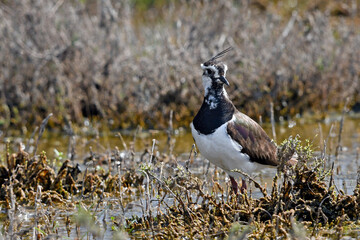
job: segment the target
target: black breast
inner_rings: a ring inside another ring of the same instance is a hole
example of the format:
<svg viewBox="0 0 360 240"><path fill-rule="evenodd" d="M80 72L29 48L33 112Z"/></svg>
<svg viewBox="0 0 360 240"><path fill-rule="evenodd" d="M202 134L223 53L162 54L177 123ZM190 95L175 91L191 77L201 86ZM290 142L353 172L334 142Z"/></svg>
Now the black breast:
<svg viewBox="0 0 360 240"><path fill-rule="evenodd" d="M216 129L225 123L231 120L235 111L235 108L231 101L224 96L218 96L217 106L215 108L211 109L209 104L204 100L204 101L199 111L193 120L193 124L196 130L202 134L206 135L215 132Z"/></svg>

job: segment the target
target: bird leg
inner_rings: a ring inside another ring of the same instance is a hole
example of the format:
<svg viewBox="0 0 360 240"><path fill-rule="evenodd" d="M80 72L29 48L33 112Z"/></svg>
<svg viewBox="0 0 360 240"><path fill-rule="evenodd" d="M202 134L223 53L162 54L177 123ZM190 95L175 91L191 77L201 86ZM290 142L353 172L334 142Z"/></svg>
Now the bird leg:
<svg viewBox="0 0 360 240"><path fill-rule="evenodd" d="M230 176L230 178L232 189L233 190L236 195L238 191L238 185L236 181L233 177Z"/></svg>
<svg viewBox="0 0 360 240"><path fill-rule="evenodd" d="M232 191L233 190L236 195L238 191L238 184L236 180L232 177L230 176L231 183L232 187ZM247 188L246 180L242 178L242 182L240 190L241 193L245 193L243 192L248 189Z"/></svg>
<svg viewBox="0 0 360 240"><path fill-rule="evenodd" d="M240 189L241 193L244 193L245 189L247 189L247 187L245 179L242 178L242 184Z"/></svg>

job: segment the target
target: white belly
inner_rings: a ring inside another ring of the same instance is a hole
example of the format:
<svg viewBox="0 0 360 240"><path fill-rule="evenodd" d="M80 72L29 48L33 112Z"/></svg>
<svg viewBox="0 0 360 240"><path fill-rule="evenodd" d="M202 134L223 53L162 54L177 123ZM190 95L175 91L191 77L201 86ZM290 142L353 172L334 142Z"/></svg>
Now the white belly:
<svg viewBox="0 0 360 240"><path fill-rule="evenodd" d="M220 126L214 133L207 135L201 134L194 128L193 123L190 124L193 137L198 148L201 154L212 163L216 165L226 171L229 175L233 177L237 177L241 176L239 173L233 172L230 170L239 169L249 174L250 174L261 169L262 168L260 164L250 161L248 154L241 153L242 147L238 143L231 139L227 132L227 123Z"/></svg>

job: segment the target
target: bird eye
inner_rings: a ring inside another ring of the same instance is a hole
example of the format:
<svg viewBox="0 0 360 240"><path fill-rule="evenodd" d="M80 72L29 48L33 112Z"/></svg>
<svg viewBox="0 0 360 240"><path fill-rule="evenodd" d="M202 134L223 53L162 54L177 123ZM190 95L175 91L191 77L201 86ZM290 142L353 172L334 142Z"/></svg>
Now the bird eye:
<svg viewBox="0 0 360 240"><path fill-rule="evenodd" d="M207 69L206 72L207 75L212 75L213 73L213 71L209 69Z"/></svg>

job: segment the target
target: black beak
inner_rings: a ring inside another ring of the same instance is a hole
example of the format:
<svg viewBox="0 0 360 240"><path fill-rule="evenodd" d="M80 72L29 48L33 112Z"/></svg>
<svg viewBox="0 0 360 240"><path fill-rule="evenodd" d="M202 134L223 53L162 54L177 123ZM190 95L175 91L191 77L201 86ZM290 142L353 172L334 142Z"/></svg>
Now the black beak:
<svg viewBox="0 0 360 240"><path fill-rule="evenodd" d="M229 82L227 80L224 76L220 76L218 79L222 81L222 82L228 86L229 86Z"/></svg>

